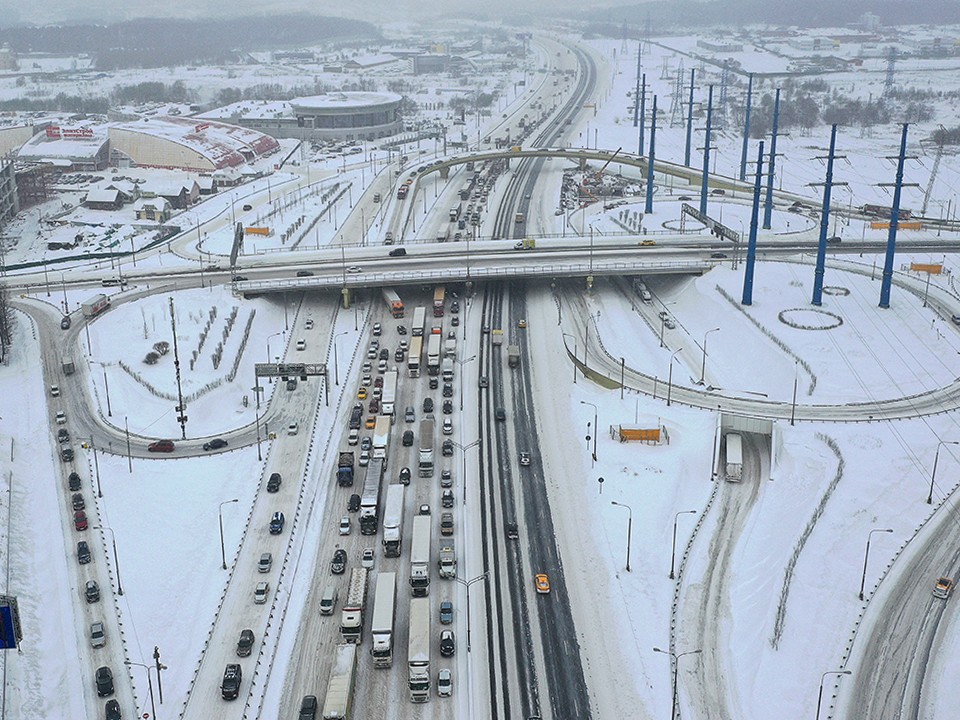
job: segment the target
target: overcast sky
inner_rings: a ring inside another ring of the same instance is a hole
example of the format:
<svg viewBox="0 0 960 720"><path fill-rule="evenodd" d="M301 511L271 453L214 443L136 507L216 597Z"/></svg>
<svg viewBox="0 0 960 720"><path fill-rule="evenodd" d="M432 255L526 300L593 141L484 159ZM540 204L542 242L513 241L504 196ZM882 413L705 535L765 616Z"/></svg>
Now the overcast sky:
<svg viewBox="0 0 960 720"><path fill-rule="evenodd" d="M136 17L156 17L160 16L182 18L229 14L233 16L242 15L279 14L305 11L317 14L346 17L365 20L376 23L423 19L441 16L455 16L459 13L483 11L493 14L518 10L518 3L514 0L486 0L478 4L470 0L398 0L347 0L343 2L299 0L233 0L229 3L182 0L172 0L159 4L153 0L50 0L46 2L31 2L0 0L0 24L7 25L18 21L40 24L56 24L81 21L115 22ZM583 7L583 0L550 0L546 7L553 8L574 9ZM542 7L542 3L526 0L530 8Z"/></svg>

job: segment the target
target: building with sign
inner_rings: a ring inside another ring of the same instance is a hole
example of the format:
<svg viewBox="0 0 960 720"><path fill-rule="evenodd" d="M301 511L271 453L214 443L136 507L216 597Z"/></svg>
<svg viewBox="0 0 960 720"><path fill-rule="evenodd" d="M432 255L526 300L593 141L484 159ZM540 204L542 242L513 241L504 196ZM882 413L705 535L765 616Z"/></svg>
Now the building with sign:
<svg viewBox="0 0 960 720"><path fill-rule="evenodd" d="M50 125L37 133L20 148L17 159L23 162L51 164L64 171L98 171L107 167L109 159L109 140L105 129L101 126L87 126L71 127L56 125Z"/></svg>

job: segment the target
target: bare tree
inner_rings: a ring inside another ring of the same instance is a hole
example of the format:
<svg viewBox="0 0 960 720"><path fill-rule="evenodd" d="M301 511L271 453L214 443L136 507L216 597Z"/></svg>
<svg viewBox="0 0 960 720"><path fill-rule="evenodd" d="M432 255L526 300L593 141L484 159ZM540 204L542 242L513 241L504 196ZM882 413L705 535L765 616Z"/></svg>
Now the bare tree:
<svg viewBox="0 0 960 720"><path fill-rule="evenodd" d="M14 318L13 309L10 305L8 287L4 284L0 284L0 362L6 362L8 350L12 342Z"/></svg>

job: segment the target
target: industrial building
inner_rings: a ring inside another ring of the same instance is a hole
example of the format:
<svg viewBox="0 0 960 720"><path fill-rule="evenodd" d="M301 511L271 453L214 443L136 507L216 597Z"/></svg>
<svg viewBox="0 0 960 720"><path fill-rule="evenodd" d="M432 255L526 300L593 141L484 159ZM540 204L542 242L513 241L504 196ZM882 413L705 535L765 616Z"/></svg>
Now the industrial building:
<svg viewBox="0 0 960 720"><path fill-rule="evenodd" d="M56 125L50 125L37 133L20 148L17 158L23 163L49 163L66 172L73 171L99 171L107 167L109 159L109 140L103 126L88 125L73 127L63 127Z"/></svg>

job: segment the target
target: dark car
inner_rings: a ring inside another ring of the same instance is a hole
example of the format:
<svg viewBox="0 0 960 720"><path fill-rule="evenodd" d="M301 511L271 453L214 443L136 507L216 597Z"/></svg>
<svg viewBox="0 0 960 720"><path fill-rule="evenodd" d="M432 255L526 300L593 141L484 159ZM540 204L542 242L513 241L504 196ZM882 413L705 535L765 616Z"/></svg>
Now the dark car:
<svg viewBox="0 0 960 720"><path fill-rule="evenodd" d="M361 502L361 498L359 494L354 493L349 496L347 508L349 512L357 512L360 508Z"/></svg>
<svg viewBox="0 0 960 720"><path fill-rule="evenodd" d="M237 698L242 680L242 670L240 664L227 664L224 673L221 685L221 694L223 699L230 700Z"/></svg>
<svg viewBox="0 0 960 720"><path fill-rule="evenodd" d="M286 388L288 391L292 391L296 389L298 383L296 378L289 378L286 383Z"/></svg>
<svg viewBox="0 0 960 720"><path fill-rule="evenodd" d="M74 512L74 519L75 529L78 531L85 531L88 527L88 521L84 511L81 510Z"/></svg>
<svg viewBox="0 0 960 720"><path fill-rule="evenodd" d="M397 327L397 331L399 335L406 335L407 333L407 328L403 325L398 325Z"/></svg>
<svg viewBox="0 0 960 720"><path fill-rule="evenodd" d="M122 716L119 702L115 699L110 699L105 705L105 720L122 720Z"/></svg>
<svg viewBox="0 0 960 720"><path fill-rule="evenodd" d="M432 398L428 397L423 400L423 413L432 413L434 409L434 403Z"/></svg>
<svg viewBox="0 0 960 720"><path fill-rule="evenodd" d="M455 636L453 630L443 630L440 634L440 654L445 657L452 657L455 653Z"/></svg>
<svg viewBox="0 0 960 720"><path fill-rule="evenodd" d="M831 236L826 239L826 243L829 244L837 244L841 243L842 239L840 236Z"/></svg>
<svg viewBox="0 0 960 720"><path fill-rule="evenodd" d="M312 695L306 695L302 700L298 716L298 720L315 720L318 707L317 697Z"/></svg>
<svg viewBox="0 0 960 720"><path fill-rule="evenodd" d="M242 657L250 656L255 639L253 631L250 629L245 629L241 631L238 642L236 652L237 656Z"/></svg>
<svg viewBox="0 0 960 720"><path fill-rule="evenodd" d="M71 325L71 319L69 315L62 317L60 324L61 329L65 330L70 329Z"/></svg>
<svg viewBox="0 0 960 720"><path fill-rule="evenodd" d="M78 473L72 471L68 477L68 488L71 492L80 490L81 486L81 479Z"/></svg>
<svg viewBox="0 0 960 720"><path fill-rule="evenodd" d="M400 470L399 476L399 480L400 484L405 485L409 485L411 480L411 472L409 467L405 467Z"/></svg>
<svg viewBox="0 0 960 720"><path fill-rule="evenodd" d="M91 562L91 553L87 541L79 541L77 544L77 556L78 564L87 564Z"/></svg>
<svg viewBox="0 0 960 720"><path fill-rule="evenodd" d="M405 248L399 247L395 248L389 252L389 256L394 257L401 257L406 256L406 252Z"/></svg>
<svg viewBox="0 0 960 720"><path fill-rule="evenodd" d="M228 446L228 444L226 440L222 438L215 438L205 443L204 443L202 447L204 451L208 451L220 449Z"/></svg>
<svg viewBox="0 0 960 720"><path fill-rule="evenodd" d="M282 478L280 473L273 472L270 476L266 488L268 493L273 493L278 492L281 486L282 482Z"/></svg>
<svg viewBox="0 0 960 720"><path fill-rule="evenodd" d="M168 439L158 440L148 445L148 452L162 452L166 453L173 452L175 448L175 445L173 441Z"/></svg>
<svg viewBox="0 0 960 720"><path fill-rule="evenodd" d="M248 204L244 204L242 207L243 211L248 211L252 210L252 205Z"/></svg>
<svg viewBox="0 0 960 720"><path fill-rule="evenodd" d="M429 377L429 389L433 390L438 388L439 382L438 378L435 376Z"/></svg>
<svg viewBox="0 0 960 720"><path fill-rule="evenodd" d="M232 278L232 282L240 282L247 281L249 277L240 275L234 275Z"/></svg>
<svg viewBox="0 0 960 720"><path fill-rule="evenodd" d="M74 511L83 510L85 509L85 501L81 493L75 493L71 499L72 507Z"/></svg>
<svg viewBox="0 0 960 720"><path fill-rule="evenodd" d="M345 571L347 556L346 551L342 548L335 551L331 564L331 573L336 574L343 574Z"/></svg>
<svg viewBox="0 0 960 720"><path fill-rule="evenodd" d="M443 383L442 394L444 398L452 398L454 393L453 386L451 383Z"/></svg>
<svg viewBox="0 0 960 720"><path fill-rule="evenodd" d="M453 455L453 442L449 439L445 439L442 444L442 455L445 457L449 457Z"/></svg>
<svg viewBox="0 0 960 720"><path fill-rule="evenodd" d="M280 534L283 530L285 522L285 515L281 512L275 512L272 517L269 526L269 530L270 534Z"/></svg>
<svg viewBox="0 0 960 720"><path fill-rule="evenodd" d="M486 388L488 387L489 383L487 376L480 376L478 381L480 389L481 388Z"/></svg>
<svg viewBox="0 0 960 720"><path fill-rule="evenodd" d="M453 405L452 400L448 399L443 401L442 410L443 414L448 414L448 415L453 413Z"/></svg>
<svg viewBox="0 0 960 720"><path fill-rule="evenodd" d="M84 595L87 603L92 603L100 601L100 591L99 586L96 582L91 580L86 582L85 586Z"/></svg>
<svg viewBox="0 0 960 720"><path fill-rule="evenodd" d="M413 445L414 438L414 434L412 430L407 430L403 432L402 441L402 446L409 447Z"/></svg>
<svg viewBox="0 0 960 720"><path fill-rule="evenodd" d="M301 271L297 271L296 276L299 277L310 277L314 275L314 273L310 271L306 270L299 270Z"/></svg>
<svg viewBox="0 0 960 720"><path fill-rule="evenodd" d="M505 421L506 417L505 409L502 407L497 407L495 410L495 421Z"/></svg>
<svg viewBox="0 0 960 720"><path fill-rule="evenodd" d="M65 428L59 428L58 431L57 438L60 443L69 441L69 431Z"/></svg>
<svg viewBox="0 0 960 720"><path fill-rule="evenodd" d="M441 624L451 624L453 621L453 604L449 601L441 601L439 608L439 619Z"/></svg>
<svg viewBox="0 0 960 720"><path fill-rule="evenodd" d="M402 362L404 359L404 352L401 348L397 348L394 354L394 358L395 362Z"/></svg>
<svg viewBox="0 0 960 720"><path fill-rule="evenodd" d="M516 522L507 522L505 526L506 535L508 539L518 539L518 527Z"/></svg>
<svg viewBox="0 0 960 720"><path fill-rule="evenodd" d="M713 259L726 259L727 257L728 256L724 253L720 252L714 252L709 256Z"/></svg>
<svg viewBox="0 0 960 720"><path fill-rule="evenodd" d="M114 685L112 672L109 667L103 666L96 670L95 678L98 697L106 697L114 694Z"/></svg>

